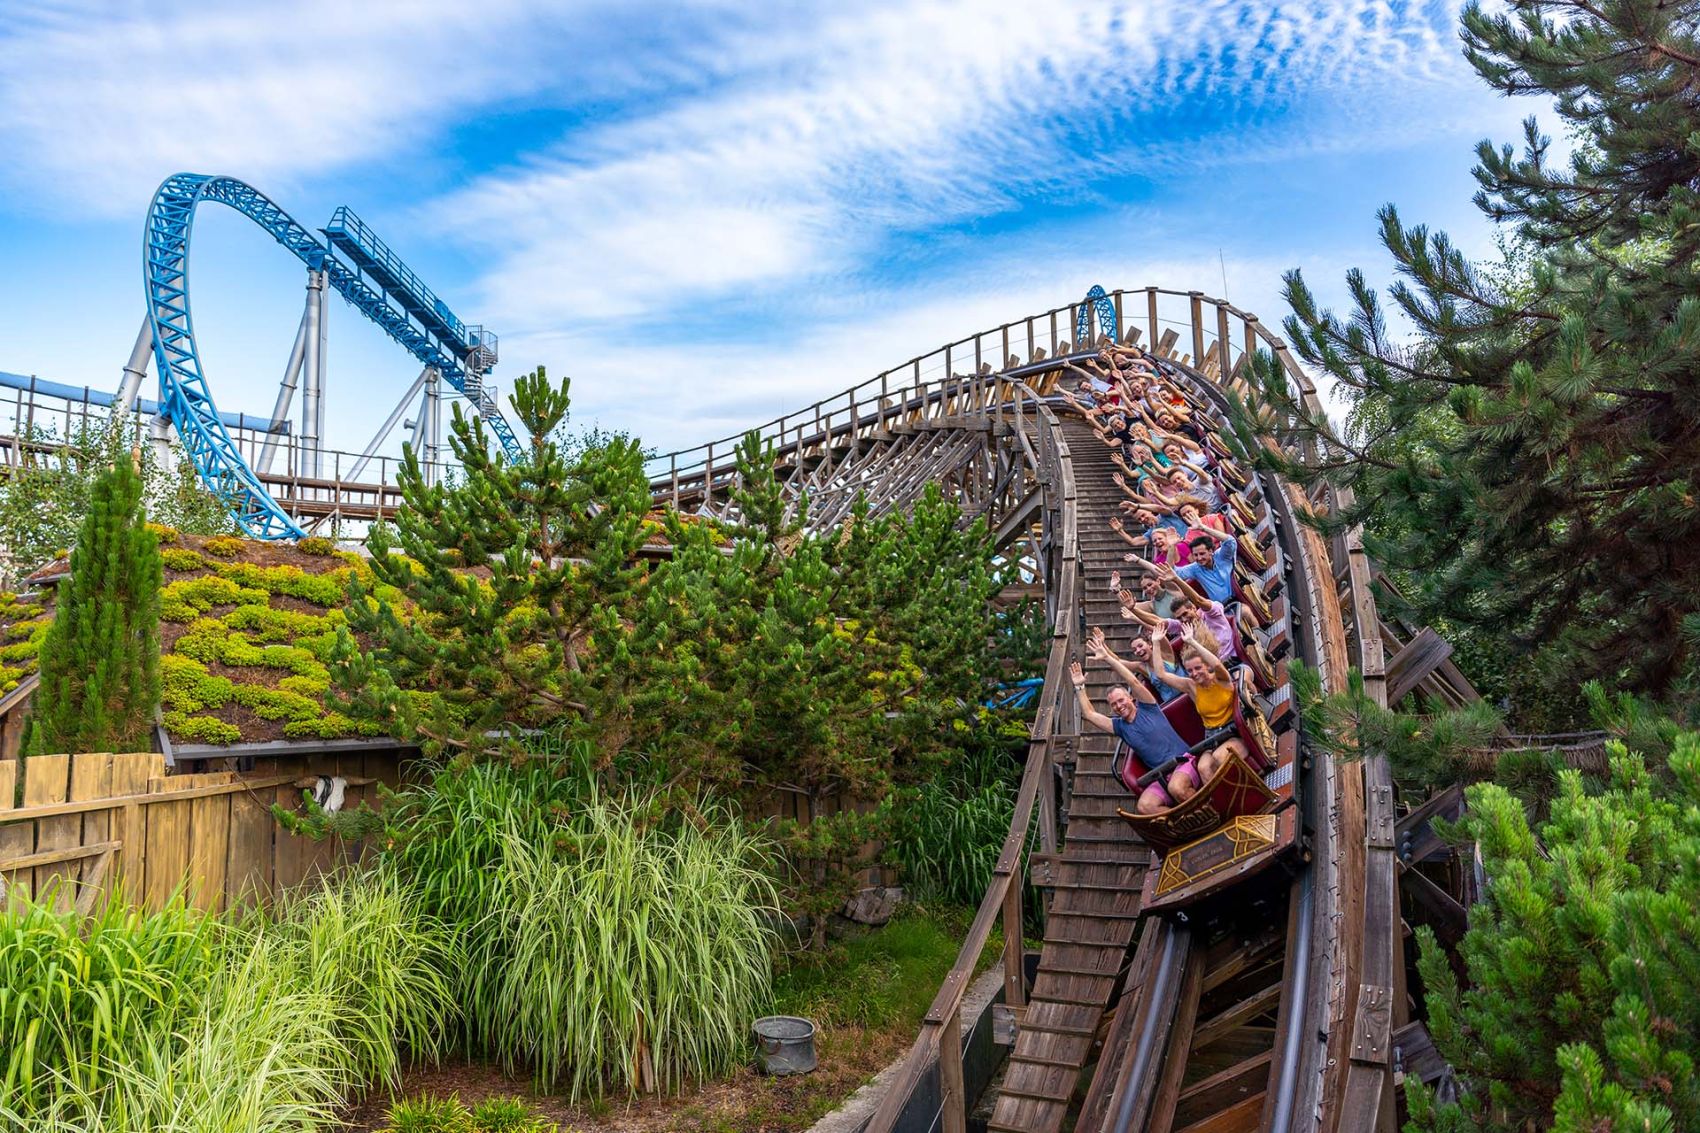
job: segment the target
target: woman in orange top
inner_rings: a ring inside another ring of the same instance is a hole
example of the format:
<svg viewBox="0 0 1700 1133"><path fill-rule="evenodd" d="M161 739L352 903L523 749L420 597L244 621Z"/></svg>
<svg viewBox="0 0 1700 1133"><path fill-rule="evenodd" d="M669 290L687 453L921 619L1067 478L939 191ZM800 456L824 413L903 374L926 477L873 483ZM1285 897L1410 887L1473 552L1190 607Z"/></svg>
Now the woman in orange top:
<svg viewBox="0 0 1700 1133"><path fill-rule="evenodd" d="M1215 730L1228 726L1233 723L1236 691L1230 673L1214 651L1202 642L1191 627L1182 627L1182 651L1185 676L1178 676L1153 667L1153 676L1174 688L1189 695L1206 729Z"/></svg>

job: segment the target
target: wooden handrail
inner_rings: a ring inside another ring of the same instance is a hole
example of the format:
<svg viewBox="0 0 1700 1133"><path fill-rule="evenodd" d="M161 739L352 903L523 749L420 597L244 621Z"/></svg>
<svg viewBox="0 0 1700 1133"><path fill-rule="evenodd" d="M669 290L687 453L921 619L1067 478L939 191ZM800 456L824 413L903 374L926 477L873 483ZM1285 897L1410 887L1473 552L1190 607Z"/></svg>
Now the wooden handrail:
<svg viewBox="0 0 1700 1133"><path fill-rule="evenodd" d="M954 963L922 1020L922 1027L902 1066L866 1127L866 1133L890 1131L929 1064L939 1058L948 1078L960 1078L960 1041L944 1041L959 1035L959 1016L965 994L994 923L1002 920L1004 935L1003 962L1007 998L1019 1000L1025 996L1020 895L1025 879L1025 851L1036 805L1052 774L1051 745L1053 734L1073 730L1058 727L1064 704L1063 689L1072 689L1066 672L1074 651L1074 597L1078 588L1078 562L1073 538L1075 499L1071 456L1054 412L1030 386L1017 382L1013 402L1019 422L1030 399L1040 423L1038 451L1048 467L1040 470L1055 477L1057 507L1065 537L1058 567L1059 612L1054 624L1039 707L1031 727L1026 765L1017 794L1014 813L988 887ZM962 1129L963 1113L946 1105L944 1127L947 1133Z"/></svg>

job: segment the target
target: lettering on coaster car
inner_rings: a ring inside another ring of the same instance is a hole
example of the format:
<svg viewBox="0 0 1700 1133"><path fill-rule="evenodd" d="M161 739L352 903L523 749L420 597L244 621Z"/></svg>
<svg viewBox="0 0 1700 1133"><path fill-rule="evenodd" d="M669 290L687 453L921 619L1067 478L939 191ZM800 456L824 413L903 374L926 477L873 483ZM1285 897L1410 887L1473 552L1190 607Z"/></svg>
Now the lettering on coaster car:
<svg viewBox="0 0 1700 1133"><path fill-rule="evenodd" d="M1238 815L1222 828L1196 841L1169 851L1164 857L1155 892L1160 897L1182 886L1205 879L1249 857L1272 847L1276 839L1278 817L1274 814Z"/></svg>

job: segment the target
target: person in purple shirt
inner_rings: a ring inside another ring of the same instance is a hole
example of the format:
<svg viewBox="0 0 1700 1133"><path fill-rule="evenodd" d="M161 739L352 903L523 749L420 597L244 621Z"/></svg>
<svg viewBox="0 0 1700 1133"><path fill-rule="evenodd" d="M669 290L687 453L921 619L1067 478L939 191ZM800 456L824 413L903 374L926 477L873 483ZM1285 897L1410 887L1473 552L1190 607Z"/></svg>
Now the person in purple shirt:
<svg viewBox="0 0 1700 1133"><path fill-rule="evenodd" d="M1189 755L1189 748L1164 716L1153 693L1142 680L1127 680L1131 674L1118 658L1111 659L1099 628L1087 642L1087 656L1090 661L1108 660L1128 684L1111 687L1106 694L1109 714L1096 711L1085 688L1086 678L1079 662L1072 663L1070 671L1084 722L1100 731L1112 733L1127 744L1145 768L1155 768L1175 758ZM1197 786L1195 770L1185 765L1171 774L1167 790L1156 782L1142 792L1135 806L1138 814L1160 813L1178 800L1189 796Z"/></svg>

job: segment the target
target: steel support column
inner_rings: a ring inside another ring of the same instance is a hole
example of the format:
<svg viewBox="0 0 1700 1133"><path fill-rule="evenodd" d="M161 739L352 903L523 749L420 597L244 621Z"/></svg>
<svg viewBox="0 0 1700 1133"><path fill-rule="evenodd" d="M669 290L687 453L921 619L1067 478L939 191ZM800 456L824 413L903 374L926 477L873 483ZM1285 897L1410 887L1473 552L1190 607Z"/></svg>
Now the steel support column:
<svg viewBox="0 0 1700 1133"><path fill-rule="evenodd" d="M134 406L142 382L146 376L148 365L153 353L152 328L151 321L145 317L128 360L123 368L120 388L113 405L115 415L127 412Z"/></svg>
<svg viewBox="0 0 1700 1133"><path fill-rule="evenodd" d="M434 367L426 367L401 398L385 421L362 452L360 457L347 474L347 482L359 482L359 478L378 449L385 442L412 402L420 393L427 383L439 376Z"/></svg>
<svg viewBox="0 0 1700 1133"><path fill-rule="evenodd" d="M302 463L301 474L311 478L323 478L323 403L327 340L324 298L327 280L326 272L310 269L308 273L306 306L304 321L306 336L303 366L302 438L301 443Z"/></svg>
<svg viewBox="0 0 1700 1133"><path fill-rule="evenodd" d="M278 434L282 433L287 425L294 395L302 370L310 333L309 320L313 292L309 290L309 295L282 379L264 445L258 462L257 471L262 474L270 472L275 455Z"/></svg>

